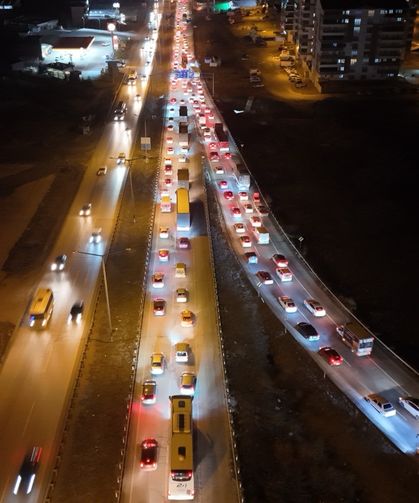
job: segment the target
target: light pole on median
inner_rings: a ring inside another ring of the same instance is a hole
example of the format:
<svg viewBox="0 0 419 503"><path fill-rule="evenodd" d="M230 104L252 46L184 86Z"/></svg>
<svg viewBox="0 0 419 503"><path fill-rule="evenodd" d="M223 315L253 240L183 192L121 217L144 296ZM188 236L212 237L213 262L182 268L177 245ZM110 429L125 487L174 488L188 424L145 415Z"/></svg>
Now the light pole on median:
<svg viewBox="0 0 419 503"><path fill-rule="evenodd" d="M105 295L107 308L107 313L109 326L111 333L111 341L112 339L112 334L113 330L111 317L109 297L107 279L104 257L102 254L98 254L90 252L86 252L77 250L73 252L78 254L91 256L100 257L101 261L101 265L103 277L105 291Z"/></svg>

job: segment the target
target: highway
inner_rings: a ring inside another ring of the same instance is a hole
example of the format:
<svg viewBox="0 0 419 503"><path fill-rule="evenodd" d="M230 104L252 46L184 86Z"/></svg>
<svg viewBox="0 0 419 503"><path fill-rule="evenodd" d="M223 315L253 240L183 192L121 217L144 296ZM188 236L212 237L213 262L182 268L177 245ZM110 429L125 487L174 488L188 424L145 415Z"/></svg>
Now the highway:
<svg viewBox="0 0 419 503"><path fill-rule="evenodd" d="M286 327L289 332L308 352L325 373L380 430L404 453L413 454L418 447L419 422L398 403L399 397L419 397L419 381L417 373L398 358L376 338L371 356L357 356L340 339L336 332L336 326L353 321L354 317L322 283L289 240L270 211L265 217L259 213L256 204L252 201L254 192L261 192L252 178L247 202L240 200L239 192L246 189L239 188L233 172L235 163L245 163L229 133L231 159L225 159L220 151L220 162L207 161L207 172L214 190L225 221L229 242L259 295ZM373 393L381 394L395 407L397 414L392 417L385 417L375 410L363 397ZM291 282L281 282L276 273L272 256L277 253L283 254L288 259L293 278ZM258 216L270 235L270 244L258 244L250 220L251 216ZM330 366L317 351L324 346L333 347L345 360L341 366ZM311 323L320 335L320 340L309 342L294 327L299 322ZM316 299L326 309L327 315L323 317L314 317L304 305L304 299ZM278 296L290 296L299 310L295 313L286 313L278 301ZM273 285L261 284L257 271L268 271L273 279ZM212 130L212 136L201 139L208 155L215 150L209 145L217 141ZM248 263L245 252L255 252L259 263ZM224 122L214 105L211 105L214 117L213 122ZM250 236L250 247L243 248L240 238L244 235ZM234 223L242 223L245 227L242 233L236 233ZM250 204L252 213L245 213L244 204ZM229 200L223 195L227 191L232 191L233 197ZM236 216L231 212L234 207L240 208L240 214ZM216 172L215 166L222 166L224 173ZM268 207L262 196L261 204ZM227 182L221 189L220 181Z"/></svg>
<svg viewBox="0 0 419 503"><path fill-rule="evenodd" d="M49 325L43 330L32 330L28 324L28 312L23 313L20 326L15 332L0 374L0 449L2 461L0 465L0 502L29 502L42 501L45 497L61 436L63 423L73 382L92 317L101 271L101 257L88 254L105 255L112 236L122 189L127 176L127 166L117 166L115 159L121 151L129 158L133 136L130 132L135 130L143 101L134 100L136 93L145 94L149 80L139 78L135 86L121 85L117 100L125 100L129 106L123 122L115 123L111 114L70 210L51 253L50 260L45 266L39 285L34 285L28 297L28 307L36 290L39 286L52 288L55 300L54 311ZM12 492L23 459L33 446L42 447L42 453L35 483L31 493L14 496ZM147 42L134 64L138 66L138 75L149 75L151 66L146 64L147 59L152 60L157 32L153 32L153 39ZM78 300L84 300L84 319L80 325L66 323L71 306ZM55 257L64 253L69 257L64 272L51 272L49 268ZM102 227L102 242L95 244L88 243L92 230ZM86 203L92 203L91 216L79 216L79 210ZM103 177L96 174L97 170L105 165L109 169Z"/></svg>
<svg viewBox="0 0 419 503"><path fill-rule="evenodd" d="M210 255L210 243L205 216L206 206L201 157L203 153L195 132L192 106L188 102L189 148L186 162L180 162L181 155L178 134L180 100L188 100L181 84L193 79L173 80L166 115L166 127L173 124L173 131L166 130L162 147L162 162L156 199L154 229L147 281L147 291L141 329L141 337L122 489L122 502L160 503L167 500L171 465L170 454L171 429L169 396L180 394L180 378L182 371L194 372L198 379L193 400L195 501L239 501L239 495L233 467L232 449L217 321L216 301ZM191 230L177 230L175 206L178 168L188 168L190 186ZM174 62L180 62L181 50L191 51L192 43L190 26L181 20L181 15L188 12L182 3L177 4ZM158 441L157 467L153 472L140 468L140 444L147 437ZM146 404L141 402L142 384L148 378L157 382L156 403ZM151 375L151 355L156 352L163 353L167 365L162 375ZM187 341L191 348L188 363L176 363L174 344ZM172 203L172 212L161 212L159 202L161 194L169 193ZM154 299L165 299L167 312L162 316L155 316L153 308ZM193 312L193 326L181 327L181 312L184 308ZM153 287L152 275L156 273L164 273L164 286L160 288ZM176 301L177 288L188 289L188 300L185 304ZM176 277L175 269L178 262L186 264L186 277ZM164 158L171 159L173 175L165 174ZM169 250L169 261L160 261L159 250ZM179 239L189 237L189 248L180 248ZM160 227L169 227L169 238L161 237ZM167 178L171 178L171 187L164 182ZM169 103L172 98L177 99L175 104ZM173 147L173 153L168 152L168 147Z"/></svg>

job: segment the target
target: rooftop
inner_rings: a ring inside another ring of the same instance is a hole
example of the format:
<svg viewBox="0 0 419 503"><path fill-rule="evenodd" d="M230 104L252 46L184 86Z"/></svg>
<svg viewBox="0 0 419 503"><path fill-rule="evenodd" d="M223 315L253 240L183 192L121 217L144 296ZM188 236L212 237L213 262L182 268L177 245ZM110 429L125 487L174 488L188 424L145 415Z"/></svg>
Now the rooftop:
<svg viewBox="0 0 419 503"><path fill-rule="evenodd" d="M405 0L320 0L321 5L325 9L335 10L350 9L391 9L400 8L405 9L409 8L408 2Z"/></svg>
<svg viewBox="0 0 419 503"><path fill-rule="evenodd" d="M88 49L94 40L94 36L84 36L82 37L61 37L53 46L53 50L69 50L84 49Z"/></svg>

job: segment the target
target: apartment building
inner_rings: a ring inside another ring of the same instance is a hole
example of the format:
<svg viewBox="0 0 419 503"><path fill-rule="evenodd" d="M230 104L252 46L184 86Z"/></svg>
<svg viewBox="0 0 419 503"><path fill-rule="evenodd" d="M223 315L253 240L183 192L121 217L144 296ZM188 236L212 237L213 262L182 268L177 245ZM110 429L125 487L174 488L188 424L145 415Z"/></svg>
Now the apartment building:
<svg viewBox="0 0 419 503"><path fill-rule="evenodd" d="M405 0L295 0L288 5L295 5L293 33L299 58L313 82L320 91L329 81L383 80L397 77L400 66L410 48L415 14L414 3L410 4Z"/></svg>

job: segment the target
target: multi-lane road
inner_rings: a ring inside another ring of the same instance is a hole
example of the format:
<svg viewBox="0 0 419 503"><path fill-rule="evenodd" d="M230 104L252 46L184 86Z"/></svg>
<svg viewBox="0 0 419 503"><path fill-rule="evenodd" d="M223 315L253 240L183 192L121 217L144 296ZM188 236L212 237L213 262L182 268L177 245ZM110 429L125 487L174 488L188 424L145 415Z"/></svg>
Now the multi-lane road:
<svg viewBox="0 0 419 503"><path fill-rule="evenodd" d="M105 128L52 252L39 285L34 286L32 295L39 286L52 288L55 300L54 311L48 327L42 331L29 329L27 311L23 313L20 326L15 332L0 373L0 451L2 461L0 465L0 501L41 501L45 496L61 435L63 422L80 356L91 319L101 267L101 255L106 255L115 224L115 220L122 190L127 176L127 166L117 166L115 159L121 151L129 157L133 135L129 131L135 131L143 100L135 100L136 94L145 94L149 80L139 78L135 86L121 86L116 101L123 100L129 105L123 121L116 123L110 113L109 123ZM13 495L13 487L23 459L33 446L43 447L35 485L30 495ZM152 66L146 62L153 59L157 32L152 32L150 40L144 43L142 50L133 63L137 69L139 75L148 75ZM85 314L83 322L79 325L66 323L71 305L78 300L84 300ZM64 253L69 257L64 272L51 272L48 268L55 257ZM102 242L97 244L88 243L93 229L102 228ZM91 216L79 216L79 210L86 203L92 203ZM107 175L101 176L96 175L98 168L108 167ZM159 12L159 20L161 7L156 5L155 10Z"/></svg>

